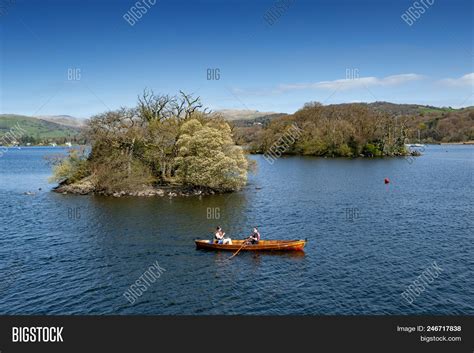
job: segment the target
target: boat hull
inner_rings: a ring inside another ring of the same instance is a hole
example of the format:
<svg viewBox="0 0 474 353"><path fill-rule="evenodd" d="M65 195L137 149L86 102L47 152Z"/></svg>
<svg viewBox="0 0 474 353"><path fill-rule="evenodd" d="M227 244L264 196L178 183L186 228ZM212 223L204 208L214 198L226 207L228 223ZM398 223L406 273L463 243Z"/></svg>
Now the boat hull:
<svg viewBox="0 0 474 353"><path fill-rule="evenodd" d="M304 247L306 244L306 240L262 240L257 244L250 244L243 247L240 251L303 251ZM232 240L232 245L226 244L217 244L213 243L208 240L195 240L197 250L198 249L203 249L223 251L236 251L240 249L243 244L243 240Z"/></svg>

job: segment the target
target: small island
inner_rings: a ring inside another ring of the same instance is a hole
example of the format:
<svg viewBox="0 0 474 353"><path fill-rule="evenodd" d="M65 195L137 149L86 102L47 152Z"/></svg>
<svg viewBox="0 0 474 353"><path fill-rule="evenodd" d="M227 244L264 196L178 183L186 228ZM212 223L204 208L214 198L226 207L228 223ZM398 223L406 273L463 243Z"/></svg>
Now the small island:
<svg viewBox="0 0 474 353"><path fill-rule="evenodd" d="M242 147L236 145L232 137L231 128L224 119L203 109L199 98L195 98L182 92L177 96L157 95L146 89L138 99L137 107L131 108L123 108L94 116L87 123L84 133L91 146L89 150L85 148L71 150L67 158L57 158L54 164L54 174L51 180L59 183L55 192L79 194L99 194L115 196L186 196L230 192L239 190L247 183L247 174L252 165L247 158Z"/></svg>

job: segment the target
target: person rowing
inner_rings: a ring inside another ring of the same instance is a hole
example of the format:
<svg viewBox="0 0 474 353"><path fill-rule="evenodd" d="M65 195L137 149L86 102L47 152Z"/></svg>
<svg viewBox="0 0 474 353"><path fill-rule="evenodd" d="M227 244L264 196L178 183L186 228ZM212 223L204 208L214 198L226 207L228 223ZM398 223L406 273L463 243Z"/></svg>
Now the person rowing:
<svg viewBox="0 0 474 353"><path fill-rule="evenodd" d="M249 244L255 245L259 243L261 236L257 228L258 227L254 227L252 232L248 239L245 241Z"/></svg>
<svg viewBox="0 0 474 353"><path fill-rule="evenodd" d="M220 226L217 226L216 231L214 235L214 242L218 244L232 244L232 240L229 238L225 238L225 233Z"/></svg>
<svg viewBox="0 0 474 353"><path fill-rule="evenodd" d="M249 237L245 239L242 241L242 245L240 247L229 259L231 259L235 257L245 246L250 245L255 245L259 243L260 239L260 234L257 228L258 227L254 227L252 232Z"/></svg>

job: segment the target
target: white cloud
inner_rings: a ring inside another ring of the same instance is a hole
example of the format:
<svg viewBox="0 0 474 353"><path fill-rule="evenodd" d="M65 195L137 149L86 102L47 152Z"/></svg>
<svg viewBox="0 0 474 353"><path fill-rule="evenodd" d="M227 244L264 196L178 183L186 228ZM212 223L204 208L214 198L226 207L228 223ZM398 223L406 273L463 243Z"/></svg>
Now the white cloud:
<svg viewBox="0 0 474 353"><path fill-rule="evenodd" d="M450 86L474 86L474 73L470 73L461 77L453 79L451 78L444 79L440 81L438 81L442 84Z"/></svg>
<svg viewBox="0 0 474 353"><path fill-rule="evenodd" d="M293 84L285 84L279 85L277 91L284 92L293 90L314 89L322 89L333 90L338 89L343 90L354 89L372 86L387 86L398 85L409 82L419 80L424 78L424 76L412 73L407 74L403 74L388 76L383 78L371 77L362 77L350 79L342 79L330 81L321 81L313 83Z"/></svg>

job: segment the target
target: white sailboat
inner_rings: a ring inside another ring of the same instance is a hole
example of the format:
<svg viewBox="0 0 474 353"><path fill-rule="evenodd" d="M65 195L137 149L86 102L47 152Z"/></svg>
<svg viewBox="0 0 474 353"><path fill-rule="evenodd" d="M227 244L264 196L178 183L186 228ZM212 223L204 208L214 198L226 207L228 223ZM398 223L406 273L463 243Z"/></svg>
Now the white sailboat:
<svg viewBox="0 0 474 353"><path fill-rule="evenodd" d="M406 147L417 148L421 148L425 147L425 145L420 143L416 143L412 144L406 144ZM418 141L422 140L420 138L420 130L418 130Z"/></svg>

